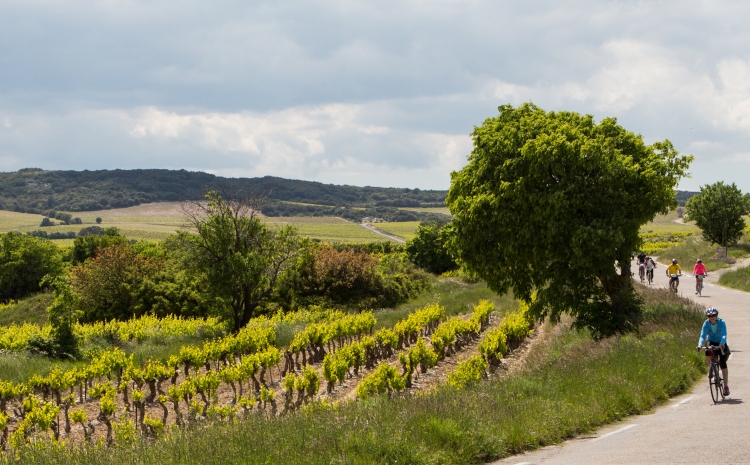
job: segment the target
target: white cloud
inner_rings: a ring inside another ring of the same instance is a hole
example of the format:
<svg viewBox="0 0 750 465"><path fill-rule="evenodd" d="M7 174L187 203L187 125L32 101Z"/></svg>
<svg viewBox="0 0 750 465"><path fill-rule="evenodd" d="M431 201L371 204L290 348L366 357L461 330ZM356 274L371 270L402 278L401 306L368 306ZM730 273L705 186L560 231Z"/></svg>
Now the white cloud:
<svg viewBox="0 0 750 465"><path fill-rule="evenodd" d="M32 0L0 6L0 170L34 166L58 169L141 168L188 168L230 175L274 175L335 182L447 189L450 171L462 167L471 148L469 133L501 104L531 101L548 110L572 110L600 117L611 116L650 141L670 138L680 151L697 155L694 183L750 171L746 155L750 139L750 36L745 23L750 11L748 2L596 2L589 0L554 2L388 0L377 4L362 2L223 2L221 7L195 0L154 2L120 0L69 2ZM732 163L732 174L713 167Z"/></svg>

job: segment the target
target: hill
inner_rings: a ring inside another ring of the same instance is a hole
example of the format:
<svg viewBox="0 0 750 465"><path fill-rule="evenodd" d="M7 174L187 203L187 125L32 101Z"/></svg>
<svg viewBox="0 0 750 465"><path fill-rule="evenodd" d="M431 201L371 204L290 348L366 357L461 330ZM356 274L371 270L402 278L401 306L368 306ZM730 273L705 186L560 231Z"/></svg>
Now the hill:
<svg viewBox="0 0 750 465"><path fill-rule="evenodd" d="M226 178L206 173L180 170L146 169L140 170L50 171L34 168L28 168L13 172L0 173L0 209L26 213L47 214L51 211L77 212L129 207L146 203L169 201L200 200L206 191L224 186L261 195L268 195L268 202L262 212L268 216L341 216L355 221L367 216L383 218L388 221L411 221L435 217L435 213L398 210L404 207L443 207L446 191L397 188L363 187L327 184L267 176L259 178Z"/></svg>

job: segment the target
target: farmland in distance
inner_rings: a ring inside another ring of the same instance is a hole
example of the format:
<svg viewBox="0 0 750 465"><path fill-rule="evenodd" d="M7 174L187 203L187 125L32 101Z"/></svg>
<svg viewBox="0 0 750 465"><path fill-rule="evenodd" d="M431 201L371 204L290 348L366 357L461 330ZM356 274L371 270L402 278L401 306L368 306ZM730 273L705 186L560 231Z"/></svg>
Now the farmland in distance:
<svg viewBox="0 0 750 465"><path fill-rule="evenodd" d="M183 213L179 202L162 202L125 208L85 212L71 212L72 216L81 218L83 224L59 225L41 228L42 215L0 211L0 232L17 231L24 233L39 230L49 233L58 232L78 232L84 227L96 225L96 218L102 218L101 227L117 227L128 239L152 241L159 241L178 230L187 227ZM312 239L328 242L379 242L388 240L356 224L338 217L267 217L262 220L272 228L290 224L297 227L300 235ZM54 240L57 245L64 247L72 245L73 239Z"/></svg>

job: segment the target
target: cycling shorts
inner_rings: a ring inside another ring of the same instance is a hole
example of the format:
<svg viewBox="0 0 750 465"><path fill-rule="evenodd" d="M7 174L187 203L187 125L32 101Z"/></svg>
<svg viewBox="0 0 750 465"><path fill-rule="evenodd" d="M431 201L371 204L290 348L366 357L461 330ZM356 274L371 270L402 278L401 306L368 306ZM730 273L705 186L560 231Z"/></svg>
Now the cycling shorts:
<svg viewBox="0 0 750 465"><path fill-rule="evenodd" d="M727 369L727 361L731 352L730 352L728 344L725 344L724 348L724 352L722 355L721 350L717 350L719 357L719 364L722 369ZM716 346L720 346L720 343L713 342L709 342L709 345ZM708 352L706 352L707 356L708 358Z"/></svg>

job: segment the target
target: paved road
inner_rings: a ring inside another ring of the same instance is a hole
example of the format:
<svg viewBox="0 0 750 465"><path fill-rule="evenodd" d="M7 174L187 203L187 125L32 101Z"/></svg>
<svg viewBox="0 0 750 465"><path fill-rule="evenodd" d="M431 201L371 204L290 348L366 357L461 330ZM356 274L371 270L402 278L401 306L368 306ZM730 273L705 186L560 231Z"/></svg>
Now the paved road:
<svg viewBox="0 0 750 465"><path fill-rule="evenodd" d="M637 416L604 428L589 437L570 440L558 446L551 446L529 453L507 458L494 464L645 464L750 464L750 294L717 286L718 273L711 273L706 281L702 297L695 296L692 274L681 278L680 293L706 306L713 306L719 309L721 317L727 321L729 343L733 353L729 361L729 376L731 395L722 403L713 405L706 381L701 380L691 392L672 399L669 404L658 409L653 414ZM655 274L654 286L667 287L666 267L660 263ZM694 329L697 344L700 327Z"/></svg>
<svg viewBox="0 0 750 465"><path fill-rule="evenodd" d="M388 234L380 230L373 226L369 223L360 223L360 226L364 227L364 228L369 230L374 233L385 237L389 239L398 243L404 244L406 241L402 238L394 235Z"/></svg>

